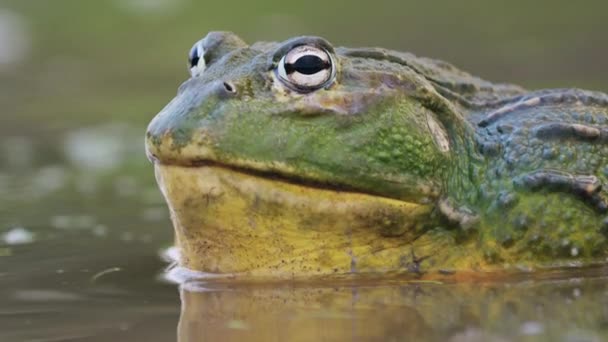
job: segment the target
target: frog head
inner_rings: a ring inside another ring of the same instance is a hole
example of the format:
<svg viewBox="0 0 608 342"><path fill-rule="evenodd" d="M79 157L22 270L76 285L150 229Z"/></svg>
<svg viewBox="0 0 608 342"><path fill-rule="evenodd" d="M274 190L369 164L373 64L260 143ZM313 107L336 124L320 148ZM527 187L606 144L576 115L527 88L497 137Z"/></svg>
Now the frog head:
<svg viewBox="0 0 608 342"><path fill-rule="evenodd" d="M171 209L184 264L191 268L217 273L280 274L293 275L362 272L402 268L411 255L395 248L413 242L429 229L434 209L451 178L465 177L459 163L465 162L472 129L455 106L439 92L435 75L443 75L428 66L433 64L407 54L393 55L382 49L359 49L335 48L324 38L306 36L294 38L281 43L257 43L250 46L232 33L212 32L193 46L189 57L191 78L181 85L177 95L153 120L148 127L146 145L148 157L155 162L158 180Z"/></svg>

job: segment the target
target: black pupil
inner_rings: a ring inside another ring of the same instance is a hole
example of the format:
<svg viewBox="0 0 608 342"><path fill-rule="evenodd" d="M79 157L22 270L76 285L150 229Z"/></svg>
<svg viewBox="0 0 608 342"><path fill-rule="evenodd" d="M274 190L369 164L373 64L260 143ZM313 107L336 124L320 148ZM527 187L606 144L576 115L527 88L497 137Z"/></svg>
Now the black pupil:
<svg viewBox="0 0 608 342"><path fill-rule="evenodd" d="M285 64L285 71L289 74L294 72L298 72L302 74L308 75L312 75L330 67L329 62L325 61L319 57L315 55L306 55L297 59L295 63L291 64Z"/></svg>
<svg viewBox="0 0 608 342"><path fill-rule="evenodd" d="M190 52L189 59L189 60L191 68L197 66L200 60L200 56L198 54L198 50L196 46L195 47L194 46Z"/></svg>

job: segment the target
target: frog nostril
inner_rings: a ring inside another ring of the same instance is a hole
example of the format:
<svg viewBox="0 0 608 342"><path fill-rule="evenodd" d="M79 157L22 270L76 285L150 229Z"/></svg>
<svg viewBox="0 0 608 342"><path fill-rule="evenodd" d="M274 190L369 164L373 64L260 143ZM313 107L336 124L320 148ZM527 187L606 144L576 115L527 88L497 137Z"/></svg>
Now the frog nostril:
<svg viewBox="0 0 608 342"><path fill-rule="evenodd" d="M230 82L224 82L223 84L226 91L230 93L236 93L236 89L234 85Z"/></svg>

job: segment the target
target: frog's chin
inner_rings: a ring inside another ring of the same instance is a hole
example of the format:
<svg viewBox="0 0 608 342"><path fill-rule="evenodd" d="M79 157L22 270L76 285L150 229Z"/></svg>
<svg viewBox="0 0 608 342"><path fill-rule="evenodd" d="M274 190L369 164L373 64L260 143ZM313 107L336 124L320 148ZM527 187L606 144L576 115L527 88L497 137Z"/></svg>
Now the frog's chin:
<svg viewBox="0 0 608 342"><path fill-rule="evenodd" d="M217 165L186 166L166 165L156 163L157 180L170 208L176 233L176 243L180 250L180 261L183 266L194 270L213 273L277 277L285 277L353 273L384 272L404 269L404 261L412 255L410 246L424 231L423 225L431 213L431 206L360 193L313 187L264 177Z"/></svg>

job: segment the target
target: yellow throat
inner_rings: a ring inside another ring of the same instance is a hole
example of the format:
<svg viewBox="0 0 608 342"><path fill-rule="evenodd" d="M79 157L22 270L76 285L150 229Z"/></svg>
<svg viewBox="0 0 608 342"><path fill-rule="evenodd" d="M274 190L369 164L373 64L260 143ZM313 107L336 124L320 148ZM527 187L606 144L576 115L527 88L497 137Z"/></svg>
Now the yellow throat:
<svg viewBox="0 0 608 342"><path fill-rule="evenodd" d="M156 177L169 206L176 233L176 242L180 252L180 265L193 270L226 275L283 278L305 277L319 275L386 272L404 270L416 266L415 252L421 255L435 252L437 241L431 243L422 233L422 218L427 218L431 210L431 206L358 193L309 187L289 182L264 178L218 166L188 167L156 164Z"/></svg>

